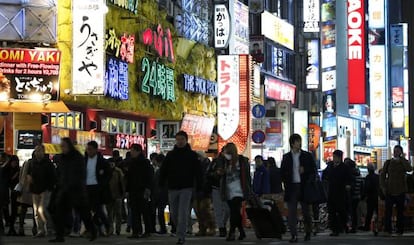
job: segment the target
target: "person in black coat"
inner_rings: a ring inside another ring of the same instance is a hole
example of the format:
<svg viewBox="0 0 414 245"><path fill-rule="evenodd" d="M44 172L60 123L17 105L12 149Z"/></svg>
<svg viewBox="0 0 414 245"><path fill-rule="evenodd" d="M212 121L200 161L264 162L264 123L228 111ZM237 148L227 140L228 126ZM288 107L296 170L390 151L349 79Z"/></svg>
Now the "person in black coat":
<svg viewBox="0 0 414 245"><path fill-rule="evenodd" d="M160 169L164 161L165 157L163 154L157 154L154 161L154 165L156 166L154 175L153 184L154 187L153 190L154 191L153 196L154 200L153 200L156 210L159 227L159 231L156 233L161 234L166 234L167 232L166 227L166 223L165 219L164 212L165 209L168 204L168 191L166 187L164 186L162 187L159 185Z"/></svg>
<svg viewBox="0 0 414 245"><path fill-rule="evenodd" d="M151 225L151 215L149 203L151 194L151 190L153 178L153 169L149 160L144 157L142 145L134 144L131 147L131 157L126 162L128 166L128 172L126 178L126 188L129 198L129 204L131 208L132 224L132 235L128 238L135 239L141 237L141 236L146 237L150 235ZM141 217L143 217L145 226L145 231L143 235L142 233Z"/></svg>
<svg viewBox="0 0 414 245"><path fill-rule="evenodd" d="M86 168L83 156L75 148L72 142L69 138L63 138L61 144L62 152L57 169L57 183L52 205L56 235L55 239L48 241L51 242L64 242L64 232L65 220L68 214L71 214L73 208L79 212L82 219L87 230L91 234L90 239L92 241L96 239L97 235L97 230L93 224L92 219L87 202L87 195L85 182L86 176Z"/></svg>
<svg viewBox="0 0 414 245"><path fill-rule="evenodd" d="M312 220L310 214L310 209L309 204L305 203L303 199L303 195L306 183L307 185L313 180L315 180L317 174L315 161L310 153L302 150L301 151L302 143L301 135L295 134L290 136L289 140L291 151L283 155L281 166L281 174L285 189L285 200L288 204L288 220L291 236L290 242L295 243L298 241L297 236L297 206L298 202L301 202L302 211L304 219L305 231L305 241L311 240Z"/></svg>
<svg viewBox="0 0 414 245"><path fill-rule="evenodd" d="M347 219L346 210L346 194L351 188L352 176L349 168L344 164L342 159L343 155L343 152L339 150L335 150L333 154L333 163L330 163L330 166L324 174L324 178L328 181L328 211L329 215L330 227L332 231L331 236L337 236L344 231Z"/></svg>
<svg viewBox="0 0 414 245"><path fill-rule="evenodd" d="M111 171L110 167L109 162L104 159L101 153L98 152L98 143L95 141L90 141L87 145L85 160L86 168L86 185L88 194L88 198L91 211L95 214L94 219L95 224L99 227L102 223L105 226L107 235L113 233L113 228L111 224L110 226L109 220L104 210L104 205L110 202L111 198L110 188L109 183L111 176Z"/></svg>
<svg viewBox="0 0 414 245"><path fill-rule="evenodd" d="M270 187L270 193L273 194L278 194L282 192L283 192L282 185L281 173L281 169L278 167L277 167L275 159L273 157L269 157L267 162L268 166L269 175Z"/></svg>
<svg viewBox="0 0 414 245"><path fill-rule="evenodd" d="M185 237L188 221L193 190L194 186L199 193L201 186L202 176L199 159L197 153L193 151L188 143L188 137L187 133L183 131L179 131L176 135L176 144L173 150L168 153L164 162L160 170L160 186L168 186L169 193L170 215L171 213L172 222L176 227L178 240L176 244L185 244Z"/></svg>
<svg viewBox="0 0 414 245"><path fill-rule="evenodd" d="M364 189L367 205L367 213L366 217L364 230L368 231L370 230L371 220L374 213L378 214L378 207L379 185L379 175L375 173L375 168L373 164L369 164L368 167L368 174L365 179Z"/></svg>

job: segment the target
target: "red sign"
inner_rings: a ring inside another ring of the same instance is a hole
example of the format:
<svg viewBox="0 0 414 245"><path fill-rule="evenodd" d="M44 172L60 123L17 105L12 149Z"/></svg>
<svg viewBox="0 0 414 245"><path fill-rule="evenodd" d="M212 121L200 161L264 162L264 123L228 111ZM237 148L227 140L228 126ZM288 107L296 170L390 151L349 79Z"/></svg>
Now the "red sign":
<svg viewBox="0 0 414 245"><path fill-rule="evenodd" d="M7 49L0 48L0 62L21 63L25 63L48 64L54 64L59 65L61 57L61 51L54 49L13 49L5 48ZM28 65L27 69L30 69L30 65ZM43 68L45 67L40 67Z"/></svg>
<svg viewBox="0 0 414 245"><path fill-rule="evenodd" d="M282 101L289 101L293 104L295 103L296 87L295 85L280 81L280 80L270 77L266 76L265 81L265 87L266 97L272 99Z"/></svg>
<svg viewBox="0 0 414 245"><path fill-rule="evenodd" d="M392 90L392 102L393 107L401 107L403 106L404 98L404 88L402 87L393 87Z"/></svg>
<svg viewBox="0 0 414 245"><path fill-rule="evenodd" d="M214 126L215 122L214 118L205 117L194 115L186 114L183 119L181 127L181 130L186 132L189 137L189 142L193 150L207 151L209 147L210 143L211 136Z"/></svg>
<svg viewBox="0 0 414 245"><path fill-rule="evenodd" d="M116 148L121 149L130 149L133 143L134 144L138 144L142 146L144 151L145 151L146 147L145 146L145 137L140 135L133 135L121 134L117 134L116 137Z"/></svg>
<svg viewBox="0 0 414 245"><path fill-rule="evenodd" d="M335 140L330 140L332 141L327 141L323 143L324 149L324 159L327 163L328 162L333 160L333 153L336 149L337 141Z"/></svg>
<svg viewBox="0 0 414 245"><path fill-rule="evenodd" d="M366 79L365 68L366 64L365 51L365 19L364 0L348 0L348 48L348 85L349 89L348 94L349 104L366 104Z"/></svg>
<svg viewBox="0 0 414 245"><path fill-rule="evenodd" d="M145 45L153 47L157 52L157 53L160 57L164 57L168 58L171 62L175 62L175 59L173 45L171 29L167 28L164 30L160 23L155 30L151 29L153 28L148 28L143 32L142 36L142 40Z"/></svg>

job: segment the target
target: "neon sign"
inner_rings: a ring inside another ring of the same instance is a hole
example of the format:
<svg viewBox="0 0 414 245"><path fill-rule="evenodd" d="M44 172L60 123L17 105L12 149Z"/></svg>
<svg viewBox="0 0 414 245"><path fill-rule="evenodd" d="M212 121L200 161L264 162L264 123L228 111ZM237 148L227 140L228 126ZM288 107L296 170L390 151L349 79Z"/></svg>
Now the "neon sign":
<svg viewBox="0 0 414 245"><path fill-rule="evenodd" d="M214 97L217 97L217 93L218 89L217 84L216 82L211 81L198 77L192 75L184 74L184 90L188 92L192 92L206 95Z"/></svg>
<svg viewBox="0 0 414 245"><path fill-rule="evenodd" d="M116 137L116 148L121 149L130 149L133 144L138 144L142 146L145 151L145 137L141 135L133 135L121 134L117 134Z"/></svg>
<svg viewBox="0 0 414 245"><path fill-rule="evenodd" d="M118 38L114 29L113 28L108 30L105 36L105 51L109 54L120 58L124 61L128 62L133 64L134 60L135 35L127 35L125 32L122 37Z"/></svg>
<svg viewBox="0 0 414 245"><path fill-rule="evenodd" d="M168 58L171 62L175 62L175 58L174 54L172 38L171 30L169 28L163 29L160 23L154 31L152 28L147 28L142 34L142 40L144 44L153 48L157 53L160 57L164 57Z"/></svg>
<svg viewBox="0 0 414 245"><path fill-rule="evenodd" d="M138 0L125 0L119 1L121 0L108 0L108 2L114 5L129 11L135 14L139 13L138 12Z"/></svg>
<svg viewBox="0 0 414 245"><path fill-rule="evenodd" d="M142 72L144 72L144 76L142 81L141 88L142 92L156 96L160 97L164 100L172 101L173 102L176 100L175 95L175 91L174 70L162 64L155 61L151 61L145 56L142 61Z"/></svg>
<svg viewBox="0 0 414 245"><path fill-rule="evenodd" d="M128 63L116 59L112 57L108 57L108 59L105 76L105 80L104 95L108 97L115 99L124 100L128 100L128 92L129 88L128 81Z"/></svg>

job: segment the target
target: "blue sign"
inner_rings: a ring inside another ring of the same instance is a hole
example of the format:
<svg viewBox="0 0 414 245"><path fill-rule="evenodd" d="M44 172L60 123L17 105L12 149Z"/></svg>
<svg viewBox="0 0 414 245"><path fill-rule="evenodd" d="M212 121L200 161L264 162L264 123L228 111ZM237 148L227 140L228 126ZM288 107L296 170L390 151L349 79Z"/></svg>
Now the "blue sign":
<svg viewBox="0 0 414 245"><path fill-rule="evenodd" d="M261 118L265 117L266 113L266 111L265 106L260 104L256 104L252 109L252 113L255 118Z"/></svg>
<svg viewBox="0 0 414 245"><path fill-rule="evenodd" d="M259 144L263 143L265 141L266 137L265 133L261 130L257 130L255 131L254 131L252 135L252 139L254 143Z"/></svg>
<svg viewBox="0 0 414 245"><path fill-rule="evenodd" d="M128 100L129 96L128 72L128 63L118 59L111 57L107 57L107 63L105 75L105 80L104 95L111 98L121 100Z"/></svg>
<svg viewBox="0 0 414 245"><path fill-rule="evenodd" d="M209 19L211 14L210 13L209 1L205 0L182 0L181 4L183 13L179 14L176 14L175 23L176 28L178 33L187 39L199 42L208 45L210 36L210 27L209 25L210 21Z"/></svg>
<svg viewBox="0 0 414 245"><path fill-rule="evenodd" d="M192 75L184 74L184 90L188 92L190 92L202 94L214 97L217 97L218 90L218 86L216 82L211 81L198 77Z"/></svg>

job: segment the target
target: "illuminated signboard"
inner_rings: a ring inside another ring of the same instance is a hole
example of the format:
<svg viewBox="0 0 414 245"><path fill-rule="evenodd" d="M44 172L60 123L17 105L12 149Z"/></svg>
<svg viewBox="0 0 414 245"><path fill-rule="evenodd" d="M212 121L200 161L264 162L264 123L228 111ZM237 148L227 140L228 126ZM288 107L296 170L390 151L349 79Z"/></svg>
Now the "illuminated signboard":
<svg viewBox="0 0 414 245"><path fill-rule="evenodd" d="M171 31L168 27L164 30L160 23L158 24L154 31L152 28L147 28L142 34L142 40L144 44L153 48L157 53L159 57L164 57L168 58L169 61L174 62L175 62L175 58L172 37Z"/></svg>
<svg viewBox="0 0 414 245"><path fill-rule="evenodd" d="M0 100L5 101L11 99L38 102L53 100L58 100L59 96L59 77L61 54L60 50L54 49L8 49L0 48Z"/></svg>
<svg viewBox="0 0 414 245"><path fill-rule="evenodd" d="M267 76L265 78L265 93L267 98L280 101L289 101L293 104L295 103L296 87L295 85L289 83L283 82L277 79Z"/></svg>
<svg viewBox="0 0 414 245"><path fill-rule="evenodd" d="M125 61L129 63L133 63L134 61L134 53L135 39L135 35L127 35L125 32L122 37L118 38L114 29L113 28L108 30L106 35L105 36L105 50L107 53L116 57L120 57L123 61Z"/></svg>
<svg viewBox="0 0 414 245"><path fill-rule="evenodd" d="M190 92L202 94L214 97L217 97L217 93L218 87L216 82L210 81L196 76L185 74L183 75L184 79L184 90L188 92Z"/></svg>
<svg viewBox="0 0 414 245"><path fill-rule="evenodd" d="M372 28L384 28L385 22L385 5L384 0L369 0L368 8L369 18L369 27Z"/></svg>
<svg viewBox="0 0 414 245"><path fill-rule="evenodd" d="M303 26L304 32L320 32L319 28L320 10L319 0L303 0L303 10L304 28Z"/></svg>
<svg viewBox="0 0 414 245"><path fill-rule="evenodd" d="M187 39L202 43L208 45L210 36L209 19L210 13L210 9L209 4L207 0L182 0L181 3L183 13L176 14L175 23L176 29L178 33Z"/></svg>
<svg viewBox="0 0 414 245"><path fill-rule="evenodd" d="M107 2L111 4L119 7L129 11L135 14L139 13L138 12L138 0L121 0L123 1L117 0L107 0Z"/></svg>
<svg viewBox="0 0 414 245"><path fill-rule="evenodd" d="M322 80L322 90L323 92L336 89L336 70L330 70L328 71L322 72L322 76L321 74Z"/></svg>
<svg viewBox="0 0 414 245"><path fill-rule="evenodd" d="M294 29L293 25L292 25L269 12L265 11L262 14L262 29L261 31L264 36L270 39L275 42L280 44L291 50L294 50Z"/></svg>
<svg viewBox="0 0 414 245"><path fill-rule="evenodd" d="M113 148L124 149L130 149L133 144L138 144L142 146L144 150L146 149L145 138L144 136L140 135L132 135L122 134L118 134L114 137L113 135L112 138L113 138L112 141L115 141L115 147Z"/></svg>
<svg viewBox="0 0 414 245"><path fill-rule="evenodd" d="M226 48L228 45L229 40L230 36L230 16L226 5L224 4L216 4L214 8L214 38L215 48Z"/></svg>
<svg viewBox="0 0 414 245"><path fill-rule="evenodd" d="M105 77L105 82L104 95L111 98L115 99L124 100L128 100L129 95L128 74L128 63L116 59L112 57L108 57L106 70Z"/></svg>
<svg viewBox="0 0 414 245"><path fill-rule="evenodd" d="M72 94L103 94L104 80L104 23L104 5L103 1L91 0L72 0L72 7L73 42L72 47Z"/></svg>
<svg viewBox="0 0 414 245"><path fill-rule="evenodd" d="M204 151L208 150L210 143L211 136L214 126L215 122L215 118L204 117L195 115L186 114L183 119L181 126L181 130L186 132L189 137L189 142L193 150L200 151Z"/></svg>
<svg viewBox="0 0 414 245"><path fill-rule="evenodd" d="M307 89L318 89L320 81L319 76L319 41L317 40L308 40L307 43L307 51L308 65L306 68L306 85Z"/></svg>
<svg viewBox="0 0 414 245"><path fill-rule="evenodd" d="M284 76L286 72L284 68L284 58L285 54L282 48L278 48L273 46L272 49L272 73L279 77L286 77Z"/></svg>
<svg viewBox="0 0 414 245"><path fill-rule="evenodd" d="M387 109L386 100L386 85L385 62L385 45L374 45L370 47L369 57L370 61L370 72L369 76L370 84L370 102L371 132L371 146L385 146L387 142L387 135L386 128L388 127L386 113L386 107Z"/></svg>
<svg viewBox="0 0 414 245"><path fill-rule="evenodd" d="M172 101L173 102L176 100L175 95L175 91L174 70L162 64L155 61L150 61L147 57L143 57L141 65L141 69L144 74L144 76L141 84L141 88L142 92L156 96L160 97L164 100Z"/></svg>
<svg viewBox="0 0 414 245"><path fill-rule="evenodd" d="M365 68L366 64L365 51L365 19L364 0L348 0L348 70L348 84L349 92L348 94L349 104L365 104L366 102Z"/></svg>
<svg viewBox="0 0 414 245"><path fill-rule="evenodd" d="M239 125L239 117L240 105L239 101L240 97L239 84L239 59L238 55L221 55L217 57L218 85L218 97L217 101L218 105L217 112L218 110L218 133L224 140L228 140L236 131Z"/></svg>
<svg viewBox="0 0 414 245"><path fill-rule="evenodd" d="M249 54L249 11L248 7L241 2L237 0L230 0L229 3L230 12L231 20L231 26L230 31L231 31L229 43L229 54Z"/></svg>

